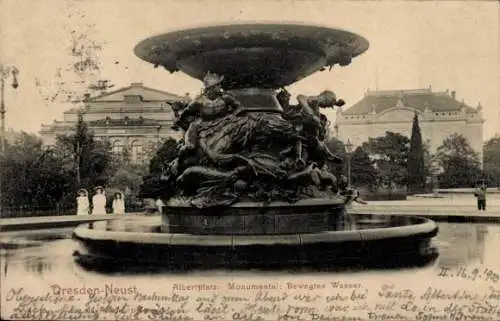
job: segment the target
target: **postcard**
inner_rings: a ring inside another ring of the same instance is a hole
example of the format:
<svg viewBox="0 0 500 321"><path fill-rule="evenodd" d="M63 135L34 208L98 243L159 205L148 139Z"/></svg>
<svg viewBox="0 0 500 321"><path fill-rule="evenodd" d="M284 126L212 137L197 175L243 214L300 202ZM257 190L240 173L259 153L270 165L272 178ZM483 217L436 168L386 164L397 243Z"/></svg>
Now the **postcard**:
<svg viewBox="0 0 500 321"><path fill-rule="evenodd" d="M500 48L498 3L491 1L368 1L84 0L20 1L0 0L0 37L1 115L0 163L0 316L6 320L209 320L213 321L500 320L500 133L499 92Z"/></svg>

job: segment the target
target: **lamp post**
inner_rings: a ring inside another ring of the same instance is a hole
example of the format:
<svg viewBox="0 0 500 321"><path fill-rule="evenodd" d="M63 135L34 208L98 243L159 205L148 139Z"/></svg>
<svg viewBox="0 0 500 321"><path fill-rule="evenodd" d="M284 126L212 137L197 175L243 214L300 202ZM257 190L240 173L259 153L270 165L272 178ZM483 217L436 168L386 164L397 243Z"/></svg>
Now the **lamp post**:
<svg viewBox="0 0 500 321"><path fill-rule="evenodd" d="M77 178L78 188L81 188L81 175L80 171L81 161L81 148L80 143L81 142L77 141L76 152L76 162L75 160L76 166L76 174Z"/></svg>
<svg viewBox="0 0 500 321"><path fill-rule="evenodd" d="M348 187L351 187L351 155L353 146L349 139L348 138L346 145L345 143L345 147L347 152L347 164L348 168L347 169Z"/></svg>
<svg viewBox="0 0 500 321"><path fill-rule="evenodd" d="M1 158L0 168L3 168L4 166L3 162L5 149L5 115L6 111L4 97L5 86L5 82L11 74L12 78L11 86L15 89L17 89L19 85L17 78L19 71L15 66L5 66L0 63L0 136L0 150ZM4 178L0 177L0 209L3 208L3 179ZM1 216L1 210L0 213Z"/></svg>
<svg viewBox="0 0 500 321"><path fill-rule="evenodd" d="M17 89L19 85L17 78L19 71L15 66L8 66L0 65L0 79L1 83L0 102L0 115L1 119L0 124L1 139L0 144L0 151L3 153L5 150L5 113L6 113L4 97L5 86L5 82L11 74L12 78L12 82L11 86L15 89Z"/></svg>

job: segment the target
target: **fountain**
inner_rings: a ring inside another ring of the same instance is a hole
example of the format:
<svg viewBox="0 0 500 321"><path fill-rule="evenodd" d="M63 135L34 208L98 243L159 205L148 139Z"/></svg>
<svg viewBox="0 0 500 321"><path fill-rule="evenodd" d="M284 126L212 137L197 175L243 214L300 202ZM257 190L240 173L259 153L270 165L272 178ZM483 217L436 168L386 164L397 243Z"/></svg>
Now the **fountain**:
<svg viewBox="0 0 500 321"><path fill-rule="evenodd" d="M430 241L438 232L434 222L416 217L347 215L345 205L358 200L358 193L348 185L345 177L336 177L329 169L328 162L342 162L324 143L328 122L321 109L342 106L345 102L328 89L315 96L298 95L298 105L290 104L290 96L285 87L318 71L329 69L336 65L345 66L368 49L369 44L364 38L346 31L322 27L296 24L262 24L252 23L214 26L172 32L145 39L135 47L136 55L146 61L172 72L181 71L204 82L204 91L192 100L173 105L176 119L173 129L184 131L184 138L176 159L166 165L166 170L160 178L162 187L173 193L162 195L169 200L163 211L161 224L154 219L130 219L120 226L112 222L101 222L78 227L72 236L82 247L75 254L78 261L90 265L111 260L115 265L144 263L183 267L207 267L224 266L239 267L301 265L325 266L367 263L427 262L436 256Z"/></svg>

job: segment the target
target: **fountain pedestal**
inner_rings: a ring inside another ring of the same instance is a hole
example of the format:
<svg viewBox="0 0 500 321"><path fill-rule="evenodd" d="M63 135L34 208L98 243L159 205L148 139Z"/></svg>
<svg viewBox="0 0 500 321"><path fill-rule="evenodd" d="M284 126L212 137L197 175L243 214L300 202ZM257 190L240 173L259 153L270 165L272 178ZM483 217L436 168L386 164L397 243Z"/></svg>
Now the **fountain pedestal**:
<svg viewBox="0 0 500 321"><path fill-rule="evenodd" d="M282 113L283 110L279 103L274 90L270 89L260 88L246 88L242 89L229 90L229 92L235 96L236 100L240 102L242 107L245 112L259 112Z"/></svg>
<svg viewBox="0 0 500 321"><path fill-rule="evenodd" d="M279 235L303 233L316 233L337 230L343 216L344 199L309 199L292 204L281 202L275 202L268 204L253 202L240 202L228 207L220 207L200 209L183 206L168 206L164 207L162 216L163 220L162 231L172 233L183 233L201 235Z"/></svg>

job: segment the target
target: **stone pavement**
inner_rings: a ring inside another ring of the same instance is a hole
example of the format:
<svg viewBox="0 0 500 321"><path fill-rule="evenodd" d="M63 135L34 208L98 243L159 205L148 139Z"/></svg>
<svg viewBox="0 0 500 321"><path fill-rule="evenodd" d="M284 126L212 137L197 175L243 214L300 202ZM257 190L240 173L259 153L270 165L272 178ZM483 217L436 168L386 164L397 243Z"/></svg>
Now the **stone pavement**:
<svg viewBox="0 0 500 321"><path fill-rule="evenodd" d="M370 202L366 205L358 204L354 204L347 210L351 213L366 214L405 215L413 215L425 217L438 221L464 221L481 223L480 222L488 223L491 222L500 223L500 195L497 194L487 198L487 211L478 211L476 207L476 200L473 195L452 195L439 198L410 197L405 201L376 201Z"/></svg>
<svg viewBox="0 0 500 321"><path fill-rule="evenodd" d="M452 207L452 208L443 206L439 208L432 208L413 206L414 207L404 206L373 206L367 205L365 206L355 205L348 209L348 213L355 214L390 215L408 215L424 217L431 219L435 221L456 222L485 223L500 223L500 209L484 211L479 212L474 207L460 207L462 208Z"/></svg>
<svg viewBox="0 0 500 321"><path fill-rule="evenodd" d="M440 207L444 206L449 207L461 207L476 208L476 198L471 194L440 194L439 198L435 198L418 196L409 196L407 200L399 201L378 201L368 202L371 204L385 206L393 206L398 207L402 206L407 207L417 206L424 207ZM489 194L487 198L487 208L494 209L500 210L500 194Z"/></svg>

